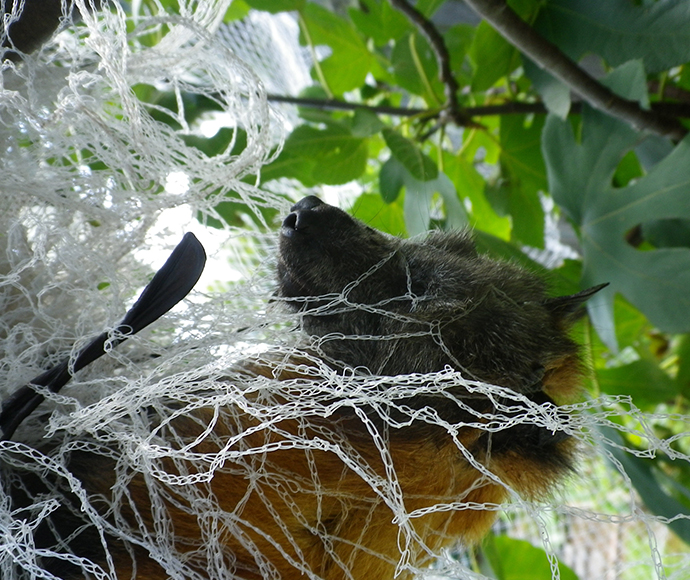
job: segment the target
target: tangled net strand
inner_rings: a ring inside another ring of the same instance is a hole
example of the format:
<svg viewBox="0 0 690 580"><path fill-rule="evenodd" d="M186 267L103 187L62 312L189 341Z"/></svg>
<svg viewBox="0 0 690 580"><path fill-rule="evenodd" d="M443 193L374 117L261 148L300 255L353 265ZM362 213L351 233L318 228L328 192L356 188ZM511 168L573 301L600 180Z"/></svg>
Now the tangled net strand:
<svg viewBox="0 0 690 580"><path fill-rule="evenodd" d="M414 522L431 513L462 510L500 511L516 537L526 537L546 550L553 578L561 577L556 555L576 569L600 551L604 578L688 578L690 554L679 549L664 524L687 519L684 515L666 518L649 514L638 496L617 451L647 458L663 452L670 460L689 461L677 445L688 433L660 439L649 416L635 407L629 397L605 397L559 408L536 404L511 390L467 380L450 367L435 374L380 377L333 370L320 358L318 341L302 351L294 327L297 320L269 300L272 290L270 257L232 264L245 275L242 282L224 285L224 293L200 290L155 325L80 372L60 394L44 392L47 401L18 431L14 441L0 442L0 460L7 475L0 489L0 577L51 578L41 565L43 555L69 560L92 578L117 578L111 555L102 566L70 552L67 538L50 548L36 548L32 532L56 510L66 489L78 499L72 511L88 526L96 529L107 554L106 535L124 539L131 550L140 545L175 578L238 578L223 538L230 532L253 557L263 578L279 578L279 571L256 543L260 537L307 577L317 579L270 499L269 488L290 508L295 519L321 540L338 567L347 572L353 563L337 555L328 529L313 526L291 498L295 493L321 493L315 453L334 454L372 490L398 528L397 572L430 578L484 578L467 565L460 550L442 551L425 544ZM73 357L86 342L119 319L152 272L137 256L166 210L186 207L203 222L222 219L216 208L227 197L243 204L256 221L242 229L226 225L213 233L219 244L268 256L271 240L263 209L288 210L287 197L247 182L281 150L282 116L268 106L261 81L216 35L229 1L180 1L179 17L159 12L128 19L116 3L112 11L99 11L84 0L74 0L83 22L61 33L19 64L4 60L0 91L0 233L0 394L3 398L67 354ZM507 486L463 446L456 425L448 423L431 408L414 408L405 403L414 395L435 395L463 406L450 392L458 387L494 401L496 411L488 415L464 404L469 426L497 432L525 422L568 433L583 444L583 470L562 497L534 504L513 493L508 505L476 504L464 498L428 498L426 507L410 509L389 450L390 433L422 421L445 429L460 453L481 475L474 485L492 481ZM246 132L246 147L237 153L233 139L225 151L211 158L182 138L194 131L185 119L185 93L211 99L236 129ZM224 509L209 487L215 473L233 469L248 474L247 496L257 494L288 540L286 546L242 516L242 501L233 512ZM72 453L85 452L114 461L115 483L109 498L90 496L66 466ZM348 440L323 425L341 409L349 408L367 429L375 459L363 457ZM193 511L201 533L191 552L181 553L175 539L170 505ZM25 487L18 470L38 475L49 488L27 508L13 508L6 490ZM273 453L295 449L305 454L311 474L301 481L272 462ZM134 504L128 484L136 475L146 479L155 525L150 529ZM601 543L622 531L645 534L611 562ZM275 373L300 377L283 380L247 374L240 363L249 351L256 361L269 360ZM138 99L137 91L172 90L177 111ZM198 431L191 441L175 431L180 416L198 417ZM340 296L323 297L346 309L354 308L346 288ZM185 187L174 192L166 187L172 174L181 174ZM631 434L640 442L639 449L629 449L618 434ZM653 419L688 422L688 417L670 414ZM155 119L157 114L169 116L179 128ZM297 433L284 429L286 421L297 422ZM179 240L157 241L167 251ZM368 528L364 524L359 540L362 551ZM420 553L430 556L425 565L416 565ZM615 483L591 487L586 479ZM146 40L153 33L161 37L153 47ZM587 533L595 540L578 551ZM233 436L216 435L219 424ZM49 444L50 453L35 449ZM616 490L607 498L602 489Z"/></svg>

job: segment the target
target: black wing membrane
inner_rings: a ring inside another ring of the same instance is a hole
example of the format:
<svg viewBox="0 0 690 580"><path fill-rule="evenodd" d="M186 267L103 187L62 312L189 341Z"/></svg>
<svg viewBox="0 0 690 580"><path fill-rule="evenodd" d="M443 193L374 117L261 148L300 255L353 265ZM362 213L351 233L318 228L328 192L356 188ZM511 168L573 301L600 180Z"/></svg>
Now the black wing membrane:
<svg viewBox="0 0 690 580"><path fill-rule="evenodd" d="M46 387L52 392L58 392L70 379L72 375L104 354L106 342L115 347L165 314L188 294L197 282L205 266L206 256L203 246L192 233L187 233L171 254L163 266L154 276L131 308L113 332L104 332L80 351L70 369L70 358L33 379L30 383L20 388L4 401L0 408L0 441L9 439L21 422L33 412L45 398L35 390L34 386Z"/></svg>

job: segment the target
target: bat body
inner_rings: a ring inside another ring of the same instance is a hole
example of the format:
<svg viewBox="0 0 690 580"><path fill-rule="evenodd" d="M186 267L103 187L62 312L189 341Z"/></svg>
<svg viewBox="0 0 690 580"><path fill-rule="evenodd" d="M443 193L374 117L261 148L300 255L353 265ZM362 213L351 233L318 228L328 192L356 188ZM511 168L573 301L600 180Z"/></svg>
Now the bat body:
<svg viewBox="0 0 690 580"><path fill-rule="evenodd" d="M582 370L577 348L567 331L583 303L598 287L572 296L549 298L542 280L518 267L477 254L468 232L431 233L424 239L403 240L380 233L311 195L295 205L281 226L278 265L278 297L299 314L309 360L318 359L339 375L382 377L380 389L396 388L407 375L458 371L465 378L494 384L504 388L490 397L461 383L441 390L425 389L422 394L404 393L385 409L344 392L332 392L333 412L280 419L268 429L259 429L258 419L233 407L204 407L161 426L159 436L172 446L187 446L191 455L225 453L226 459L190 493L131 468L123 472L112 455L74 452L68 465L92 498L118 496L121 509L112 518L150 538L146 546L104 534L119 578L215 577L222 568L227 577L342 580L391 579L406 566L423 566L444 546L478 541L491 527L498 506L514 492L529 500L545 496L573 466L576 445L565 433L524 419L535 407L559 414L556 406L577 394ZM57 537L66 538L74 552L106 565L102 539L78 524L79 501L66 493L64 509L35 535L38 546L55 546ZM233 389L261 378L294 382L294 389L325 379L308 370L281 371L278 362L255 360L239 366L226 380ZM170 475L188 476L202 469L190 459L163 459L159 465ZM83 577L82 569L58 559L45 559L45 566L61 578ZM149 546L165 541L185 564L184 573ZM24 504L46 485L27 476ZM415 514L405 522L395 520L397 514ZM210 538L219 548L209 555ZM503 417L503 427L490 418ZM167 524L161 528L161 508Z"/></svg>

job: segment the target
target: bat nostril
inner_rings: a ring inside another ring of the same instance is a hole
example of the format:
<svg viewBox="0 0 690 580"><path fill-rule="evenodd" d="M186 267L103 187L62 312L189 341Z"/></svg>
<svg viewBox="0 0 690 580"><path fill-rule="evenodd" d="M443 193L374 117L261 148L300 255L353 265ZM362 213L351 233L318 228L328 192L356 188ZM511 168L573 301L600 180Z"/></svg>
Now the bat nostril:
<svg viewBox="0 0 690 580"><path fill-rule="evenodd" d="M296 229L298 217L296 212L292 212L286 216L282 224L283 227L293 230Z"/></svg>
<svg viewBox="0 0 690 580"><path fill-rule="evenodd" d="M291 236L296 232L304 232L313 226L324 223L325 219L324 212L314 210L320 206L327 206L321 200L314 196L309 196L292 206L291 211L285 218L282 224L282 233L287 236Z"/></svg>

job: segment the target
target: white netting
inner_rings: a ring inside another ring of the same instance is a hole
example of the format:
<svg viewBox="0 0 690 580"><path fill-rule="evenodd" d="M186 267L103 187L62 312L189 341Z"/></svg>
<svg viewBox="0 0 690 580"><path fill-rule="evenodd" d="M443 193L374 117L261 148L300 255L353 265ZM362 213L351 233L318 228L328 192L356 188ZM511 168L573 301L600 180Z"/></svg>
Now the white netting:
<svg viewBox="0 0 690 580"><path fill-rule="evenodd" d="M598 400L562 408L532 403L511 391L465 380L451 368L429 375L374 377L333 370L309 353L298 351L297 318L273 302L273 237L262 210L273 207L284 214L291 202L243 181L268 161L280 142L283 121L268 107L260 80L215 35L228 1L180 2L180 17L157 13L127 21L120 10L92 12L79 0L74 2L84 21L18 64L4 63L0 100L0 361L0 397L4 397L120 319L152 272L140 261L142 247L152 243L171 249L181 236L154 239L160 214L174 208L189 208L185 224L168 227L176 234L199 226L191 216L219 217L213 209L225 195L241 200L252 217L243 227L212 230L214 254L230 258L242 281L220 284L217 265L181 306L83 371L21 426L12 442L0 443L3 483L0 499L0 577L53 578L44 568L47 555L74 564L77 575L98 578L258 578L349 578L357 560L381 561L370 577L389 577L394 571L432 578L483 578L456 549L464 534L448 523L447 515L499 512L516 536L535 541L576 569L581 578L689 578L690 555L659 518L648 513L621 469L613 469L616 432L632 432L646 457L662 452L673 460L688 461L683 445L657 436L650 420L624 397ZM469 425L498 433L523 423L567 432L583 444L580 472L556 498L528 502L508 489L509 504L476 504L474 493L489 484L508 485L467 451L461 432ZM246 132L246 148L210 158L180 137L189 132L182 109L186 92L214 99L228 127ZM420 395L453 398L458 388L502 402L491 415L466 407L471 419L462 425L449 424L430 407L412 408L407 401ZM65 542L36 547L33 531L62 505L78 520L76 550ZM108 496L89 495L65 466L88 451L90 466L107 481ZM179 130L155 120L155 113L173 114L140 102L136 90L174 90ZM426 427L444 434L442 446L432 436L407 449L402 432ZM362 440L350 441L335 426L346 415L362 423ZM476 471L453 474L449 455L461 458ZM28 505L12 505L7 490L24 487ZM117 577L113 557L138 563ZM131 483L146 492L149 508L133 500ZM250 359L271 367L264 377L242 362ZM235 483L231 490L217 487L225 475ZM183 187L170 188L171 176L182 177ZM328 556L316 564L312 549ZM181 432L179 417L193 418ZM113 547L105 538L126 540ZM335 521L333 512L350 516Z"/></svg>

